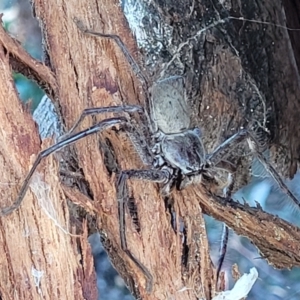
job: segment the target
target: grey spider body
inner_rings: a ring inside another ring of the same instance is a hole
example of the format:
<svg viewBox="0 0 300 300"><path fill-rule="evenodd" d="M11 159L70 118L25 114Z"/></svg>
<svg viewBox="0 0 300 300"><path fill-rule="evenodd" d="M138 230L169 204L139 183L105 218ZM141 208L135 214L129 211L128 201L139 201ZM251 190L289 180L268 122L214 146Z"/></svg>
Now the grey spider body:
<svg viewBox="0 0 300 300"><path fill-rule="evenodd" d="M184 79L180 76L173 76L156 82L150 90L151 98L150 112L149 112L151 124L147 126L152 133L155 144L151 150L155 157L150 159L153 167L159 170L164 170L167 178L163 181L165 185L161 190L162 195L167 195L176 181L180 189L195 181L198 182L203 172L221 186L222 191L233 181L227 179L230 178L229 171L225 170L225 178L222 173L222 180L216 176L216 172L210 172L205 168L206 162L206 155L204 146L201 137L201 131L197 128L190 128L190 113L185 94ZM144 161L142 152L139 143L135 143L138 152ZM179 178L181 182L177 182Z"/></svg>
<svg viewBox="0 0 300 300"><path fill-rule="evenodd" d="M180 76L173 76L158 82L151 88L151 108L150 115L156 131L155 137L157 142L152 150L157 155L155 161L159 162L156 166L160 166L165 162L174 168L179 170L182 174L187 175L192 172L201 171L205 160L205 150L201 138L199 128L190 129L190 116L188 106L185 98L184 79Z"/></svg>

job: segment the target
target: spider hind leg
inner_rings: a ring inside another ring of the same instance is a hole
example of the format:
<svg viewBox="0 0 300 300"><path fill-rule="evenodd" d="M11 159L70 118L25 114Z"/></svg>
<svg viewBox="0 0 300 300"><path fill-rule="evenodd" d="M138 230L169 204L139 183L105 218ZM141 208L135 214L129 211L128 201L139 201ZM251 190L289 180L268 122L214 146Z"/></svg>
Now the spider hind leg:
<svg viewBox="0 0 300 300"><path fill-rule="evenodd" d="M128 248L126 236L125 205L128 205L129 199L127 184L126 183L127 179L143 180L152 182L161 183L167 183L170 179L171 175L168 170L161 170L150 169L146 170L129 170L121 171L116 185L118 206L119 224L119 229L121 244L122 249L126 254L135 264L142 272L146 279L146 289L149 294L152 290L153 284L153 278L150 272L132 253Z"/></svg>

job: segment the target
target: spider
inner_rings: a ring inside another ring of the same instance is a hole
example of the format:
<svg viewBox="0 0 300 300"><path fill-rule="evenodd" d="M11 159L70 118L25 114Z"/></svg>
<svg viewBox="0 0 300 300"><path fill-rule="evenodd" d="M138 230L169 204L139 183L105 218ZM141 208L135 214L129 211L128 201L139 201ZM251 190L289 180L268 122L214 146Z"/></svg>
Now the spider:
<svg viewBox="0 0 300 300"><path fill-rule="evenodd" d="M15 209L19 208L29 186L31 177L43 158L89 135L100 132L118 125L126 132L140 157L147 168L139 170L122 170L119 175L116 184L119 218L119 225L121 248L143 273L146 279L146 290L150 293L153 283L153 278L150 272L132 253L128 248L125 232L125 205L129 197L126 183L127 179L145 180L161 184L161 191L163 195L168 195L174 186L181 189L196 181L212 181L226 197L230 196L231 187L234 183L233 168L226 169L219 167L230 152L240 143L246 140L252 153L256 156L270 174L295 203L299 206L298 200L289 190L274 168L269 164L259 150L260 146L255 133L251 128L244 128L226 140L211 153L207 155L201 138L201 131L197 128L191 128L189 110L185 97L184 79L180 76L173 76L156 82L149 90L151 98L149 107L145 111L142 106L134 105L103 107L85 109L68 133L62 137L60 141L39 153L31 169L25 179L15 202L9 207L1 209L0 216L11 214ZM142 80L147 83L137 64L132 57L119 37L115 35L108 35L95 32L83 28L82 24L76 21L77 26L82 32L96 36L113 39L120 47L133 69ZM123 115L118 117L108 118L87 129L74 133L78 126L86 116L106 113L111 113ZM143 126L136 126L140 122Z"/></svg>

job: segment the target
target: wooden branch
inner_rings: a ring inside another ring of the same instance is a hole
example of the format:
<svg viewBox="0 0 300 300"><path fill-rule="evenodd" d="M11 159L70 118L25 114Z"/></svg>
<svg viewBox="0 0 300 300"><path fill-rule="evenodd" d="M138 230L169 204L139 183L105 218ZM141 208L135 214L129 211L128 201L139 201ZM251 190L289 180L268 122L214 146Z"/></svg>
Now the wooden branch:
<svg viewBox="0 0 300 300"><path fill-rule="evenodd" d="M35 185L37 185L41 197L35 198L29 190L21 209L0 220L0 248L2 254L0 258L0 275L1 279L0 288L0 295L1 299L55 299L63 298L68 299L97 299L96 279L90 247L87 240L87 227L85 223L79 226L77 238L74 237L76 230L69 220L69 214L67 203L58 180L58 171L57 164L52 157L47 162L48 172L44 171L44 176L40 181L34 180ZM38 131L31 115L23 109L13 82L11 60L11 55L22 61L32 75L36 71L37 77L42 78L47 82L47 86L53 86L55 91L56 80L50 70L32 58L4 32L1 26L0 33L0 85L1 147L0 151L2 176L0 185L1 195L1 208L9 206L16 198L19 191L19 187L30 165L30 161L41 148ZM49 146L49 141L42 146ZM80 244L81 253L77 251ZM44 185L46 180L50 185ZM80 263L80 256L84 263ZM38 170L42 173L42 167Z"/></svg>
<svg viewBox="0 0 300 300"><path fill-rule="evenodd" d="M36 82L40 87L44 89L50 97L55 98L57 93L57 84L54 73L46 66L43 63L39 62L30 56L22 47L18 41L7 34L2 26L0 26L0 43L3 45L4 51L9 57L9 62L13 70L22 74L28 78ZM2 16L0 14L0 22Z"/></svg>
<svg viewBox="0 0 300 300"><path fill-rule="evenodd" d="M300 264L300 257L299 253L300 247L300 229L297 227L277 217L264 212L260 207L255 208L249 207L246 203L242 204L231 201L231 202L211 196L204 196L195 189L194 197L201 199L200 202L204 212L205 213L225 223L237 233L250 239L259 250L263 258L268 260L267 261L276 268L291 268Z"/></svg>

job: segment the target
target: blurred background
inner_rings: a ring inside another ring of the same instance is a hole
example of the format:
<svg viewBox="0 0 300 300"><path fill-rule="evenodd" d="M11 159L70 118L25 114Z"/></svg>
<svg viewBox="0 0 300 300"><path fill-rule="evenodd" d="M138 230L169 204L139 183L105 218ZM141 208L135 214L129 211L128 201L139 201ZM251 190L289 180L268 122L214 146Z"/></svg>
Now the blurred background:
<svg viewBox="0 0 300 300"><path fill-rule="evenodd" d="M231 268L233 264L237 264L241 274L248 273L250 268L257 267L259 277L252 289L247 299L263 300L267 299L274 300L287 300L300 299L300 271L298 267L291 270L276 270L265 262L260 256L254 245L245 238L237 236L234 232L230 231L228 249L222 270L226 271L226 276L231 288L234 282L231 277ZM43 60L42 42L41 33L38 22L33 18L30 3L26 0L1 0L0 5L0 13L4 14L2 20L7 31L13 36L18 39L25 49L34 57L39 60ZM254 177L252 183L236 194L234 198L239 201L246 201L251 205L256 205L255 201L259 202L265 211L272 213L300 227L300 213L290 203L284 194L270 178L265 177L259 165L255 165L253 169L254 174L260 174ZM113 268L101 244L101 238L99 234L94 234L88 238L92 248L97 276L97 283L99 291L99 300L133 299L127 290L122 279ZM30 81L20 74L14 73L14 78L21 100L27 103L33 113L44 95L43 91L34 83ZM218 261L222 229L222 224L206 216L207 227L211 248L211 254L214 264ZM300 197L300 175L296 174L294 180L286 182L288 186L299 199Z"/></svg>

